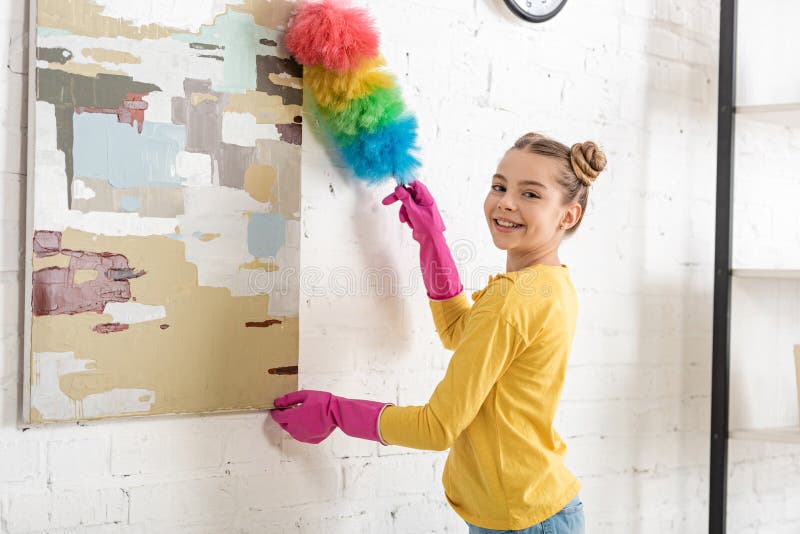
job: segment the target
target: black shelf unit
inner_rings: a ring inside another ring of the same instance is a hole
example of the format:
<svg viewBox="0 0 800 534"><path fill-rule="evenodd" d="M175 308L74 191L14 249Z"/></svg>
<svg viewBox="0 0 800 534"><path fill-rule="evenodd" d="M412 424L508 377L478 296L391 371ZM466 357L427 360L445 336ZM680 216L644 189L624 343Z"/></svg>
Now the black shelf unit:
<svg viewBox="0 0 800 534"><path fill-rule="evenodd" d="M714 293L713 300L711 421L710 433L709 534L726 534L726 518L729 417L731 295L733 182L735 107L737 0L721 0L720 13L717 166L715 233Z"/></svg>
<svg viewBox="0 0 800 534"><path fill-rule="evenodd" d="M752 439L763 441L800 443L800 427L740 430L732 434L729 426L731 341L731 291L733 278L750 278L800 280L800 269L732 269L732 227L735 149L734 141L737 116L760 116L760 120L800 128L800 102L776 104L765 102L758 105L736 106L737 0L720 0L719 68L715 240L712 346L712 368L709 489L709 534L726 534L728 459L728 443L731 438Z"/></svg>

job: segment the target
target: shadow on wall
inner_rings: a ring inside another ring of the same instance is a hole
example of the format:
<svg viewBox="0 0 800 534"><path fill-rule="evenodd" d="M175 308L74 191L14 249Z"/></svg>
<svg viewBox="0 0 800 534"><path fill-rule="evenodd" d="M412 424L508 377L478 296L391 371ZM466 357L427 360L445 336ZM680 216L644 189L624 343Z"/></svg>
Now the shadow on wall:
<svg viewBox="0 0 800 534"><path fill-rule="evenodd" d="M325 163L331 169L322 173L333 181L327 184L318 180L315 184L304 179L305 187L325 188L341 207L338 216L342 220L345 208L350 207L349 225L345 225L344 235L353 236L342 244L344 250L355 247L361 261L346 265L326 264L330 279L337 277L336 288L327 288L329 299L368 299L375 302L368 307L374 314L369 317L369 325L385 325L385 329L373 329L371 335L359 338L359 344L365 352L371 349L385 351L385 339L397 334L396 327L406 322L404 316L406 312L402 300L407 296L398 296L398 291L409 291L408 283L414 284L413 273L400 272L397 268L399 261L397 243L389 242L389 235L401 235L394 228L388 229L386 221L397 224L396 213L389 216L389 212L398 210L399 203L387 208L381 204L381 199L393 189L395 184L392 178L377 186L369 185L354 177L336 148L336 143L330 139L310 109L306 107L304 135L311 138L324 149L326 159ZM311 102L313 98L306 86L304 93L304 102ZM319 236L305 236L309 243L315 241ZM418 276L417 292L424 289ZM345 193L336 188L348 188ZM316 196L316 192L308 192L310 196ZM401 338L395 338L401 344Z"/></svg>
<svg viewBox="0 0 800 534"><path fill-rule="evenodd" d="M634 475L628 498L637 512L631 515L630 531L647 531L664 522L677 529L705 525L708 501L708 430L710 426L710 381L711 341L711 321L713 306L713 206L715 151L716 97L715 90L716 67L689 65L685 62L648 54L646 84L640 105L643 112L640 138L632 152L647 155L640 159L636 187L639 197L632 196L630 221L635 221L629 249L637 254L627 260L638 264L632 284L638 294L636 359L642 368L658 369L664 364L666 372L647 373L654 378L650 391L657 391L664 401L654 403L654 415L661 425L649 425L646 412L636 418L638 428L630 428L631 446L629 452ZM671 490L659 500L680 513L664 519L650 496L659 478L671 479ZM658 50L664 31L650 23L645 34L644 50ZM653 440L641 441L634 437L638 434L667 434L664 448L652 450ZM621 384L621 389L642 389L631 374L629 384ZM681 38L680 47L703 47L701 43ZM654 213L646 199L653 199L661 209ZM661 261L670 262L672 269L662 269ZM694 185L691 179L700 175L704 178ZM645 465L644 473L636 472Z"/></svg>

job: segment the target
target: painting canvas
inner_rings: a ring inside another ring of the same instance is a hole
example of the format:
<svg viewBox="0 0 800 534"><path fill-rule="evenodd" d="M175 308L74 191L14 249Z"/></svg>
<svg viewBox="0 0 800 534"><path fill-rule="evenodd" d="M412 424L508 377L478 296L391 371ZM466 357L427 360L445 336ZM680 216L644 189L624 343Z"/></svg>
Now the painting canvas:
<svg viewBox="0 0 800 534"><path fill-rule="evenodd" d="M249 410L270 407L273 398L297 388L299 232L300 220L300 151L302 139L302 71L281 45L292 3L282 0L39 0L31 5L31 50L28 212L24 419L29 424L125 416Z"/></svg>

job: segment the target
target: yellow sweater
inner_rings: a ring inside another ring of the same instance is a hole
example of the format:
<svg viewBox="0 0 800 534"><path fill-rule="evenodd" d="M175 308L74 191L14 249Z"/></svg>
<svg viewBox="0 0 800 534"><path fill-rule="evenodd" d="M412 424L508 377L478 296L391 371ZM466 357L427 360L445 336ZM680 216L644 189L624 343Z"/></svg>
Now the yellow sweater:
<svg viewBox="0 0 800 534"><path fill-rule="evenodd" d="M580 491L580 483L563 464L566 446L552 426L563 384L577 317L577 299L566 264L561 266L535 265L522 270L491 276L487 288L471 293L474 303L471 307L464 293L445 301L429 301L435 324L445 349L455 349L444 377L425 406L386 406L379 418L379 432L385 443L426 450L450 450L444 469L442 481L448 502L463 519L480 527L499 530L527 528L557 513Z"/></svg>

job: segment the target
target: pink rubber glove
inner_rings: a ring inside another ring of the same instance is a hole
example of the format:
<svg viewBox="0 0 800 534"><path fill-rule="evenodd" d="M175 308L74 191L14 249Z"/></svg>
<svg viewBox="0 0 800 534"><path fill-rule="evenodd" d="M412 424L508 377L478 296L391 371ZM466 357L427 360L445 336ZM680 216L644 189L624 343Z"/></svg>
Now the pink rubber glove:
<svg viewBox="0 0 800 534"><path fill-rule="evenodd" d="M317 444L324 440L338 427L346 434L354 437L376 441L382 443L378 431L379 416L386 403L338 397L327 392L311 390L302 390L289 393L274 400L274 405L278 408L300 403L299 406L286 409L274 409L270 411L271 417L296 440L307 443Z"/></svg>
<svg viewBox="0 0 800 534"><path fill-rule="evenodd" d="M443 234L445 227L433 197L425 186L417 179L407 187L397 186L394 192L383 199L382 204L389 205L400 199L402 205L399 211L400 223L407 223L412 229L412 236L420 245L420 263L423 279L429 298L433 300L446 300L460 294L463 290L456 266Z"/></svg>

